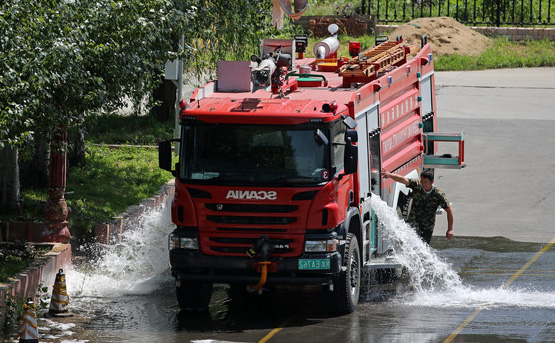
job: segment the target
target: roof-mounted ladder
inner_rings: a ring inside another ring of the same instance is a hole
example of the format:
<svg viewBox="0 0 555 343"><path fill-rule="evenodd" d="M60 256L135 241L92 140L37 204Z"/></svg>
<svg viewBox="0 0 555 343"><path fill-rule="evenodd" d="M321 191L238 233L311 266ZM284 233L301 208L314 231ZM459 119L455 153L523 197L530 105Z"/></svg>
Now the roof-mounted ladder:
<svg viewBox="0 0 555 343"><path fill-rule="evenodd" d="M458 133L444 133L428 132L423 134L424 146L427 147L429 142L457 142L458 144L459 156L453 156L449 154L441 155L424 155L424 168L439 168L458 169L463 168L466 166L464 162L464 148L465 134L464 132Z"/></svg>
<svg viewBox="0 0 555 343"><path fill-rule="evenodd" d="M394 66L398 66L406 62L406 55L410 52L409 48L400 46L401 40L397 41L388 41L368 49L363 52L358 56L348 60L340 67L338 71L339 75L343 77L343 87L349 87L352 82L369 82L377 78L379 73L383 73Z"/></svg>

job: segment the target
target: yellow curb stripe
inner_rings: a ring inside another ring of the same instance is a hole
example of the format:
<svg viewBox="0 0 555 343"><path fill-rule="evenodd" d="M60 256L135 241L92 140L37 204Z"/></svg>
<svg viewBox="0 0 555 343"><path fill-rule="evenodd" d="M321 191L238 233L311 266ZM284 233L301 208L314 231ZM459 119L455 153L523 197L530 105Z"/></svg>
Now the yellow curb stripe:
<svg viewBox="0 0 555 343"><path fill-rule="evenodd" d="M539 251L521 268L501 287L506 288L528 269L535 261L555 244L555 235L549 243L548 243ZM462 331L486 306L481 306L473 312L448 338L442 342L444 343L449 343L462 332Z"/></svg>
<svg viewBox="0 0 555 343"><path fill-rule="evenodd" d="M280 326L274 329L264 337L256 343L264 343L266 342L285 327L286 327L289 322L290 322L292 318L288 318L281 323Z"/></svg>

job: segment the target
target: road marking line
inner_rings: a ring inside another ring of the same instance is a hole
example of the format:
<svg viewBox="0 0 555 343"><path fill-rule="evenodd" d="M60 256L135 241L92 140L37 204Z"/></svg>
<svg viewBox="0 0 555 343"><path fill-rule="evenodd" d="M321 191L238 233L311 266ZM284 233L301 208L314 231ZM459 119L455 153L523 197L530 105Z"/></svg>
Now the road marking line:
<svg viewBox="0 0 555 343"><path fill-rule="evenodd" d="M548 243L539 251L524 265L501 287L506 288L528 269L535 261L555 244L555 235L549 243ZM462 331L480 312L486 308L485 304L477 308L457 329L442 343L450 343L455 337L459 335Z"/></svg>
<svg viewBox="0 0 555 343"><path fill-rule="evenodd" d="M285 327L286 327L289 322L290 322L292 318L288 318L281 323L280 326L274 329L264 337L256 343L264 343L268 341L271 338Z"/></svg>
<svg viewBox="0 0 555 343"><path fill-rule="evenodd" d="M547 244L537 253L516 273L503 285L503 289L507 287L527 269L529 268L532 263L533 263L554 244L555 244L555 237L553 237L551 241Z"/></svg>
<svg viewBox="0 0 555 343"><path fill-rule="evenodd" d="M507 275L513 275L513 273L490 272L489 272L463 272L459 274L479 275L498 275L502 276ZM555 273L524 273L520 275L523 276L555 276Z"/></svg>
<svg viewBox="0 0 555 343"><path fill-rule="evenodd" d="M462 268L461 270L463 273L469 271L477 272L480 271L492 271L509 272L513 273L519 271L516 269L488 269L470 268ZM555 273L555 270L536 270L533 272L540 273Z"/></svg>

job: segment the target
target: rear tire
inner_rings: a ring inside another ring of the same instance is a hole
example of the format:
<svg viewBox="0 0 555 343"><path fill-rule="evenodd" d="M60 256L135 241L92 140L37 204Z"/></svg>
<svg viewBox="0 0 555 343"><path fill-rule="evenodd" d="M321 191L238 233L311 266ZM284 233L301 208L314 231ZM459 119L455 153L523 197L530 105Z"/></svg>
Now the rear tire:
<svg viewBox="0 0 555 343"><path fill-rule="evenodd" d="M331 293L332 309L334 313L339 315L351 313L355 310L359 300L360 290L361 268L361 261L357 238L354 234L350 233L347 236L347 241L345 245L345 251L342 265L346 267L346 270L341 272L334 282L334 289Z"/></svg>
<svg viewBox="0 0 555 343"><path fill-rule="evenodd" d="M183 311L192 311L207 310L209 305L213 289L213 284L209 282L187 281L182 281L176 280L176 294L179 307Z"/></svg>

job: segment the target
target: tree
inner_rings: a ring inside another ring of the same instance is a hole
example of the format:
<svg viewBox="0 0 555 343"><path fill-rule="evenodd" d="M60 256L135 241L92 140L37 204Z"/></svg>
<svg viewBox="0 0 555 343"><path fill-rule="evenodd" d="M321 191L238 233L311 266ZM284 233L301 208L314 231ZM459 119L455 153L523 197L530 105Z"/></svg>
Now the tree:
<svg viewBox="0 0 555 343"><path fill-rule="evenodd" d="M79 127L84 116L101 110L108 111L122 107L126 98L138 103L160 83L159 73L168 59L178 56L184 60L187 67L199 71L228 54L250 55L249 47L269 26L270 1L224 0L219 1L199 0L58 0L23 2L19 0L4 0L0 5L0 76L0 148L12 147L7 153L17 154L17 149L29 149L37 136L50 141L54 132ZM16 195L0 202L0 208L12 207L18 200ZM178 51L176 42L181 34L185 35L187 44L183 51ZM14 181L1 178L0 190ZM11 164L1 163L0 173L9 168ZM206 59L196 59L201 49Z"/></svg>
<svg viewBox="0 0 555 343"><path fill-rule="evenodd" d="M152 71L166 60L169 52L176 49L166 37L174 30L179 31L190 18L174 8L173 2L165 0L144 1L136 0L116 1L60 0L23 2L16 0L7 0L0 6L0 29L4 34L0 39L1 54L0 59L0 148L8 145L14 148L28 147L35 137L49 137L60 128L66 129L78 126L83 118L83 114L102 109L112 109L121 106L125 97L136 99L153 87L151 80ZM10 168L9 164L3 164L0 168ZM13 207L3 203L0 207ZM12 204L18 199L10 199Z"/></svg>

